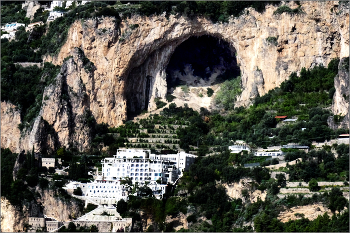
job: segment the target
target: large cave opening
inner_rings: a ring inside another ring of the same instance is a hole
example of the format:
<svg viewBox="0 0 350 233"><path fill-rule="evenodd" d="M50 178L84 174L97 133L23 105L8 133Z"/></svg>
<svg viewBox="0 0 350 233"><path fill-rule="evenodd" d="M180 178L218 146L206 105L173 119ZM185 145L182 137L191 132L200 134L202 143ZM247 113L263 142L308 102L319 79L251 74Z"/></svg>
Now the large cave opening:
<svg viewBox="0 0 350 233"><path fill-rule="evenodd" d="M148 55L141 65L133 68L130 72L127 79L125 91L127 103L127 108L128 118L131 119L138 115L143 111L154 111L156 108L156 101L160 101L166 102L167 95L173 95L175 98L174 102L179 106L186 103L191 107L197 110L201 107L209 108L212 104L215 94L220 88L220 84L228 80L234 79L240 75L240 70L237 64L236 50L230 43L215 36L207 35L201 35L172 41L165 44ZM214 95L207 94L210 88Z"/></svg>
<svg viewBox="0 0 350 233"><path fill-rule="evenodd" d="M240 70L237 65L236 50L227 42L216 37L207 35L196 37L191 37L178 46L173 53L166 69L168 89L168 93L172 92L174 88L180 85L185 85L195 87L199 87L210 86L224 81L228 79L234 78L240 75Z"/></svg>

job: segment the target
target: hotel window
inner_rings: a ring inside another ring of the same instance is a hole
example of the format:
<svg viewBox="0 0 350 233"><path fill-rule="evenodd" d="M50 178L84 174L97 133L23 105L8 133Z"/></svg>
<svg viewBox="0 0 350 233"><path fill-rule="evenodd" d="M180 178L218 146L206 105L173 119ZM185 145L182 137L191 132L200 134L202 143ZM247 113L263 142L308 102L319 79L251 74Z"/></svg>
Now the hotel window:
<svg viewBox="0 0 350 233"><path fill-rule="evenodd" d="M143 176L143 173L140 173L140 176Z"/></svg>
<svg viewBox="0 0 350 233"><path fill-rule="evenodd" d="M135 176L138 176L138 173L135 173Z"/></svg>

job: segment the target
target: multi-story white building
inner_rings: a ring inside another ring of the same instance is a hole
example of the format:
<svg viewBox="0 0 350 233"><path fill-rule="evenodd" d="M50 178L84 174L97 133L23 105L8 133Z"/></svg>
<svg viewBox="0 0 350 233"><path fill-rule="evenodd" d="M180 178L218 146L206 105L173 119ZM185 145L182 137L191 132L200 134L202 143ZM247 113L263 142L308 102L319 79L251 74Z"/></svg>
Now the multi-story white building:
<svg viewBox="0 0 350 233"><path fill-rule="evenodd" d="M277 156L281 156L285 154L284 152L279 150L280 151L259 151L255 152L255 154L253 155L258 156L273 156L271 157Z"/></svg>
<svg viewBox="0 0 350 233"><path fill-rule="evenodd" d="M197 156L181 152L177 154L159 155L151 154L150 150L134 149L119 149L113 158L106 158L101 161L102 165L102 175L97 177L94 182L86 184L85 183L82 189L84 195L95 202L102 204L114 204L121 199L126 199L130 191L130 187L123 180L129 179L133 185L141 186L146 185L152 190L154 195L159 198L165 193L167 183L174 183L177 179L183 175L183 172L188 170L190 166Z"/></svg>
<svg viewBox="0 0 350 233"><path fill-rule="evenodd" d="M12 32L17 30L18 27L23 26L25 27L25 24L15 22L13 23L9 23L4 26L1 27L1 30L8 32Z"/></svg>
<svg viewBox="0 0 350 233"><path fill-rule="evenodd" d="M1 37L1 39L8 38L6 39L11 40L15 38L15 35L16 31L12 31L7 34L3 34Z"/></svg>
<svg viewBox="0 0 350 233"><path fill-rule="evenodd" d="M248 151L249 152L250 152L250 148L247 144L243 143L239 143L241 144L237 144L230 146L229 145L229 149L231 153L239 153L244 150Z"/></svg>
<svg viewBox="0 0 350 233"><path fill-rule="evenodd" d="M49 14L49 16L47 20L47 22L49 22L53 21L58 18L63 16L65 13L66 12L56 11L51 11Z"/></svg>
<svg viewBox="0 0 350 233"><path fill-rule="evenodd" d="M63 1L52 1L50 7L49 11L53 11L55 7L63 7Z"/></svg>

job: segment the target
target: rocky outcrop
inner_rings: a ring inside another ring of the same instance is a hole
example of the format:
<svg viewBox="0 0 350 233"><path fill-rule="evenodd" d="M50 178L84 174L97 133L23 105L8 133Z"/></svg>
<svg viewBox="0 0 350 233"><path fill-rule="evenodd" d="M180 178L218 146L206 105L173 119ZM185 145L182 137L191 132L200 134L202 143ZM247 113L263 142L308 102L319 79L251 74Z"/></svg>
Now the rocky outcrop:
<svg viewBox="0 0 350 233"><path fill-rule="evenodd" d="M13 172L13 180L15 181L17 178L18 171L22 168L23 168L25 160L26 161L27 160L25 154L23 153L19 153L17 157L14 165Z"/></svg>
<svg viewBox="0 0 350 233"><path fill-rule="evenodd" d="M44 89L42 105L39 115L35 119L34 124L20 133L18 126L21 121L19 111L12 105L5 102L1 103L2 118L1 123L2 130L1 139L2 147L8 147L13 151L18 153L23 150L27 151L31 151L34 145L35 152L46 153L51 153L60 147L64 146L68 148L74 147L81 151L85 151L90 148L91 136L91 130L87 121L89 117L92 117L90 111L90 102L93 102L97 93L94 87L94 78L93 73L88 69L94 69L93 65L87 69L84 67L82 59L84 55L77 49L71 51L71 57L65 61L61 68L60 72L54 80L55 81Z"/></svg>
<svg viewBox="0 0 350 233"><path fill-rule="evenodd" d="M22 4L22 9L26 10L26 17L31 19L31 21L34 17L34 15L36 12L41 6L38 1L24 1L26 2Z"/></svg>
<svg viewBox="0 0 350 233"><path fill-rule="evenodd" d="M4 148L8 148L13 152L19 152L19 138L21 137L21 133L18 127L18 126L21 122L21 120L20 111L13 104L3 101L5 102L1 102L1 147Z"/></svg>
<svg viewBox="0 0 350 233"><path fill-rule="evenodd" d="M333 97L332 108L332 112L336 117L340 117L340 121L335 119L332 117L328 120L330 126L334 129L339 128L349 128L349 97L350 93L349 84L349 59L342 58L339 64L338 69L338 73L334 80L335 93Z"/></svg>
<svg viewBox="0 0 350 233"><path fill-rule="evenodd" d="M284 223L289 221L290 220L296 220L301 219L301 216L303 216L311 221L315 220L319 215L324 215L326 212L330 218L334 215L333 214L330 209L329 209L320 203L315 204L302 206L293 207L283 212L281 212L277 218L282 222ZM347 209L346 206L345 209Z"/></svg>
<svg viewBox="0 0 350 233"><path fill-rule="evenodd" d="M82 214L83 203L79 203L79 201L72 199L67 201L54 196L55 190L42 190L37 187L33 191L37 192L38 199L29 203L25 203L20 207L16 207L12 205L5 197L1 197L1 228L2 232L10 232L25 231L29 221L29 217L44 217L45 214L48 217L54 218L59 221L69 221L73 218L80 217Z"/></svg>
<svg viewBox="0 0 350 233"><path fill-rule="evenodd" d="M21 232L26 230L27 225L29 221L29 217L32 216L38 216L42 217L41 212L41 206L36 203L33 200L31 203L27 203L21 207L16 207L12 205L11 204L5 197L1 197L1 231L4 232Z"/></svg>
<svg viewBox="0 0 350 233"><path fill-rule="evenodd" d="M227 195L231 198L237 199L240 198L245 202L249 202L254 203L252 202L257 202L259 197L263 202L265 199L267 194L265 191L261 192L260 190L255 190L252 186L251 184L252 180L250 179L245 178L240 180L240 182L235 182L230 184L224 183L223 186L226 190ZM245 189L249 190L248 191L248 197L244 197L242 193L242 192Z"/></svg>
<svg viewBox="0 0 350 233"><path fill-rule="evenodd" d="M54 196L55 192L54 190L43 190L37 189L41 196L42 197L36 201L41 205L44 206L43 210L43 214L49 217L53 217L54 218L58 221L71 221L72 218L76 218L81 216L82 214L83 202L82 204L81 202L79 206L79 200L72 199L67 201Z"/></svg>
<svg viewBox="0 0 350 233"><path fill-rule="evenodd" d="M286 80L291 72L298 71L303 67L308 68L318 64L327 65L332 58L349 56L349 15L345 4L340 5L336 2L300 2L304 14L292 15L285 13L276 16L272 13L278 8L274 6L267 6L265 13L260 13L248 8L246 13L226 23L214 23L203 18L190 19L185 17L171 15L168 19L164 16L143 17L137 16L124 20L120 26L120 32L116 29L116 25L111 18L106 18L81 22L75 22L69 30L67 42L62 48L58 56L54 57L47 56L44 61L50 61L56 64L62 64L63 59L68 56L74 47L81 47L88 58L96 64L95 77L95 87L98 91L96 98L91 104L91 110L98 123L106 122L112 126L119 126L126 117L128 112L145 106L147 79L150 79L150 94L148 111L155 108L154 97L165 97L167 89L165 70L172 54L177 46L192 36L210 35L228 42L237 54L237 58L242 72L242 81L243 91L236 105L248 105L253 97L264 94L271 89L279 85ZM277 37L277 45L266 42L268 37ZM298 7L291 1L288 5L292 8ZM130 25L140 25L136 29Z"/></svg>
<svg viewBox="0 0 350 233"><path fill-rule="evenodd" d="M41 110L32 127L21 135L17 127L20 122L19 113L12 104L1 102L2 117L1 124L2 128L1 141L3 147L9 147L12 151L31 150L34 144L35 151L50 152L61 146L76 147L81 151L88 150L91 138L90 131L86 123L87 118L94 117L97 123L106 123L113 127L120 126L130 113L145 109L152 110L156 108L154 98L159 97L164 99L167 92L166 69L175 48L189 38L204 35L209 35L227 42L232 52L236 55L242 78L242 94L237 98L236 106L249 105L254 96L261 96L287 79L291 72L298 71L303 67L311 67L317 64L327 65L332 58L349 56L349 17L347 5L336 2L316 2L309 1L300 3L304 14L292 15L285 13L278 15L273 14L277 7L268 5L264 13L259 13L250 8L238 18L231 18L228 23L213 23L209 20L199 17L192 19L180 15L143 17L135 15L119 24L114 18L108 17L75 22L69 29L67 39L57 56L46 56L43 60L63 66L54 82L45 89ZM343 92L337 90L333 107L333 113L344 112L345 106L341 99ZM80 59L85 56L94 65L87 69L86 64ZM267 37L276 37L276 44L268 42ZM340 74L336 86L344 85ZM298 7L291 1L288 5L292 8Z"/></svg>
<svg viewBox="0 0 350 233"><path fill-rule="evenodd" d="M45 88L43 95L44 99L40 113L41 117L52 129L58 142L59 146L64 146L68 148L73 146L79 150L84 151L88 149L91 140L90 129L87 122L89 116L89 110L90 98L94 99L94 87L92 83L94 78L92 73L86 71L81 60L83 55L82 56L77 49L72 51L72 57L65 62L62 66L60 73L56 78L54 83Z"/></svg>

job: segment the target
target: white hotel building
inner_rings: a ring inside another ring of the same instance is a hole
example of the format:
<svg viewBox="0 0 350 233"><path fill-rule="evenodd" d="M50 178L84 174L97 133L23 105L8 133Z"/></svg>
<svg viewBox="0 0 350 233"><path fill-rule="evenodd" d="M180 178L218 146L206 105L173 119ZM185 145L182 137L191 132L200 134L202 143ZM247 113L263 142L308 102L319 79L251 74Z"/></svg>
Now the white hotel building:
<svg viewBox="0 0 350 233"><path fill-rule="evenodd" d="M121 199L126 199L129 194L130 188L126 185L121 184L120 181L128 177L132 182L133 186L137 183L139 187L146 184L153 192L157 198L161 198L165 191L167 183L174 183L178 178L182 176L184 171L187 171L197 156L183 152L175 154L159 155L151 154L150 150L134 149L119 149L113 158L106 158L101 161L102 165L102 175L97 177L93 183L81 184L77 186L82 188L83 193L87 199L89 199L96 203L103 204L114 204Z"/></svg>

